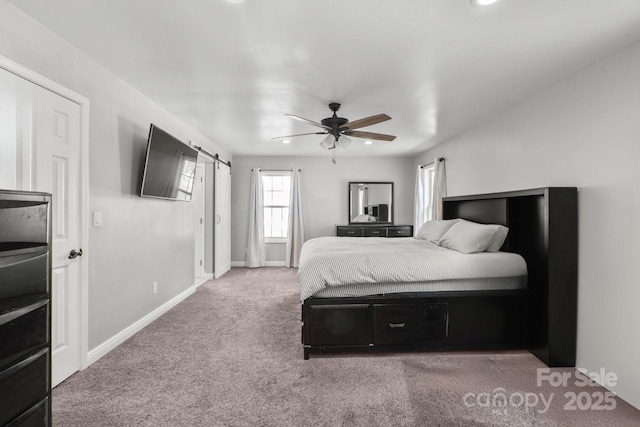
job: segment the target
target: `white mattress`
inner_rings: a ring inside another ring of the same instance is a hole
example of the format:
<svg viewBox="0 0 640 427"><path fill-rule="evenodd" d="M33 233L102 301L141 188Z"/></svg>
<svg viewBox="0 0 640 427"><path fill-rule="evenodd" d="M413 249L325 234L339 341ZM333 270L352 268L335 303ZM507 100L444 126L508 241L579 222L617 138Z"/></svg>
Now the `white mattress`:
<svg viewBox="0 0 640 427"><path fill-rule="evenodd" d="M411 238L382 238L322 237L306 241L302 248L298 277L301 301L311 296L357 296L401 292L417 292L467 290L516 289L526 286L527 267L523 258L517 254L502 252L485 252L474 254L464 254L440 247L428 241Z"/></svg>

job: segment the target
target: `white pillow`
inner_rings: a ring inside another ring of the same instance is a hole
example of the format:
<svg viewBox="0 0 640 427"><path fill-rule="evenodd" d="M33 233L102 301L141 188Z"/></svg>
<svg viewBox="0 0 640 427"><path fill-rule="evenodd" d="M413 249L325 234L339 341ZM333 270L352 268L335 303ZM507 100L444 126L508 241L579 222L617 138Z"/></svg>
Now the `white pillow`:
<svg viewBox="0 0 640 427"><path fill-rule="evenodd" d="M460 219L445 234L438 243L440 246L460 252L465 254L482 252L485 251L494 238L499 226L492 224L480 224Z"/></svg>
<svg viewBox="0 0 640 427"><path fill-rule="evenodd" d="M498 224L498 229L494 235L492 240L486 250L488 252L494 252L499 251L507 237L509 228Z"/></svg>
<svg viewBox="0 0 640 427"><path fill-rule="evenodd" d="M432 242L437 244L442 237L459 219L454 219L450 220L434 220L426 221L421 227L415 237L417 239L424 240L428 240Z"/></svg>

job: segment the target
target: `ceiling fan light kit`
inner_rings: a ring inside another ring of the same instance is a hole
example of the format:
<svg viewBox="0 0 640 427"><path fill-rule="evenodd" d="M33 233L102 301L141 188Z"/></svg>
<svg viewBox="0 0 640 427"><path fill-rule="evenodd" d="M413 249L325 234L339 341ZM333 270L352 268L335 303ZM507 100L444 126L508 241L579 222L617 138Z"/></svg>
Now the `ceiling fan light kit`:
<svg viewBox="0 0 640 427"><path fill-rule="evenodd" d="M351 139L345 136L340 136L338 140L336 140L336 146L341 148L345 148L350 145L351 141Z"/></svg>
<svg viewBox="0 0 640 427"><path fill-rule="evenodd" d="M332 134L329 134L321 141L319 145L324 148L328 150L339 148L346 148L351 143L351 139L343 135L336 139Z"/></svg>
<svg viewBox="0 0 640 427"><path fill-rule="evenodd" d="M326 149L331 149L334 144L335 140L335 138L333 135L329 134L320 142L320 146Z"/></svg>

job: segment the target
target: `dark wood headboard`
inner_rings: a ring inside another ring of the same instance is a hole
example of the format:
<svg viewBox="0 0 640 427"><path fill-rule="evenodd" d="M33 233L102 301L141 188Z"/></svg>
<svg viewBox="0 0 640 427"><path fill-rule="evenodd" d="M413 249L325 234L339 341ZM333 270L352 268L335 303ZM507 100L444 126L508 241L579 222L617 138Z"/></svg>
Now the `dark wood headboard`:
<svg viewBox="0 0 640 427"><path fill-rule="evenodd" d="M466 196L446 197L443 201L443 219L463 218L474 222L499 224L509 227L509 233L501 250L521 254L527 263L530 313L529 320L533 353L544 361L555 366L575 366L575 353L577 314L578 211L576 187L548 187L527 190Z"/></svg>
<svg viewBox="0 0 640 427"><path fill-rule="evenodd" d="M443 219L463 218L472 221L485 224L499 224L509 227L509 234L501 250L519 253L524 256L533 249L540 249L544 235L545 195L547 188L529 190L454 197L448 197L443 200Z"/></svg>

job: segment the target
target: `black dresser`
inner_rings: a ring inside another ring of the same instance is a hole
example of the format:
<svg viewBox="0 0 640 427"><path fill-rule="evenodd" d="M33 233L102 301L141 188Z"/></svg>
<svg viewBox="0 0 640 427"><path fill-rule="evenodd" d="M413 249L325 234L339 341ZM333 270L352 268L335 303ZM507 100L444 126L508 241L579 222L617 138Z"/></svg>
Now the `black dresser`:
<svg viewBox="0 0 640 427"><path fill-rule="evenodd" d="M51 350L50 346L51 326L50 294L51 246L51 196L44 193L21 192L0 190L0 426L51 426Z"/></svg>
<svg viewBox="0 0 640 427"><path fill-rule="evenodd" d="M347 226L337 226L336 235L342 237L413 237L413 225L349 225Z"/></svg>

